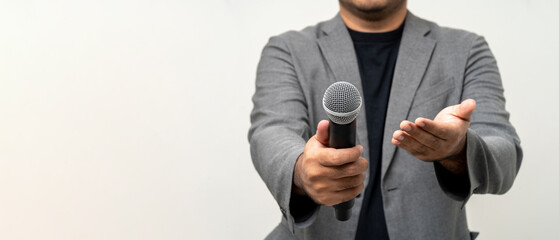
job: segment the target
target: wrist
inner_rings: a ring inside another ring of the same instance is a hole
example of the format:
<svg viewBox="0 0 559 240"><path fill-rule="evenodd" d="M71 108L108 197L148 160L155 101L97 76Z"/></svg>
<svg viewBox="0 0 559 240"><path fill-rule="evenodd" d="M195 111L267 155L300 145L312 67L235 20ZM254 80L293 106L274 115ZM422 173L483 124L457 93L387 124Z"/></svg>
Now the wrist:
<svg viewBox="0 0 559 240"><path fill-rule="evenodd" d="M437 162L447 170L453 174L458 175L465 175L468 173L467 164L467 154L465 140L463 145L461 149L458 153L445 158L438 161Z"/></svg>
<svg viewBox="0 0 559 240"><path fill-rule="evenodd" d="M293 171L292 188L292 193L299 195L306 195L306 194L303 188L302 180L300 174L301 164L304 153L300 155L297 160Z"/></svg>

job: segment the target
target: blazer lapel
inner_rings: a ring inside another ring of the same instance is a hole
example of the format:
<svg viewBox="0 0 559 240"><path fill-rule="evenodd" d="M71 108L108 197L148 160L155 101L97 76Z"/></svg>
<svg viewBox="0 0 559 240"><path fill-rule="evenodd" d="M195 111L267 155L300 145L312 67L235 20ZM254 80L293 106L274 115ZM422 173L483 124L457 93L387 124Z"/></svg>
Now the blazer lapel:
<svg viewBox="0 0 559 240"><path fill-rule="evenodd" d="M417 89L423 77L431 57L436 41L426 37L430 30L427 22L419 18L408 12L401 41L396 65L389 99L386 117L383 141L382 164L382 177L384 178L392 160L397 147L391 143L393 132L399 129L400 122L407 119L409 111ZM414 121L414 119L409 120Z"/></svg>
<svg viewBox="0 0 559 240"><path fill-rule="evenodd" d="M346 27L339 14L332 19L324 23L322 30L324 35L318 38L318 43L321 51L324 56L334 76L334 79L329 79L326 87L337 81L346 81L356 86L361 94L362 99L363 97L363 92L358 64L352 40ZM365 150L362 156L368 156L368 139L364 101L361 109L362 109L357 118L357 143L363 146Z"/></svg>

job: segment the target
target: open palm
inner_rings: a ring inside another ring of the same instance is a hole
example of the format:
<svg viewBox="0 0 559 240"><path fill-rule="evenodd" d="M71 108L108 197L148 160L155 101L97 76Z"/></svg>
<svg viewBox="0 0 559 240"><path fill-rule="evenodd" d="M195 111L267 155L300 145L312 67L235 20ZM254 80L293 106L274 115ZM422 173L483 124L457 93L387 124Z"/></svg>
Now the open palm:
<svg viewBox="0 0 559 240"><path fill-rule="evenodd" d="M401 129L394 132L392 140L393 144L409 152L416 157L424 161L434 161L443 160L457 156L464 150L466 142L466 133L470 124L470 118L476 106L475 100L469 99L464 101L460 104L447 107L440 111L434 119L419 118L414 121L416 122L404 121L399 125Z"/></svg>

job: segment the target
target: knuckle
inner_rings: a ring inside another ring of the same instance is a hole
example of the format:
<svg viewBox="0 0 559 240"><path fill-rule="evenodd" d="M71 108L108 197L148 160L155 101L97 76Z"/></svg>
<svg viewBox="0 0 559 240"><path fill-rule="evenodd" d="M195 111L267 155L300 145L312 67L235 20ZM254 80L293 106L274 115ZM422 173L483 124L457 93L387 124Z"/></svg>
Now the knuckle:
<svg viewBox="0 0 559 240"><path fill-rule="evenodd" d="M317 181L321 176L320 171L316 168L311 168L307 170L307 178L312 182Z"/></svg>
<svg viewBox="0 0 559 240"><path fill-rule="evenodd" d="M313 165L315 166L311 166L307 167L307 175L309 178L310 179L314 179L318 178L322 176L322 172L319 166L317 165Z"/></svg>
<svg viewBox="0 0 559 240"><path fill-rule="evenodd" d="M357 187L361 184L363 183L363 179L361 175L358 175L352 182L350 186L347 187L349 188L353 188Z"/></svg>
<svg viewBox="0 0 559 240"><path fill-rule="evenodd" d="M339 190L352 189L359 186L359 185L363 183L363 179L362 174L360 174L349 178L340 185L341 189Z"/></svg>
<svg viewBox="0 0 559 240"><path fill-rule="evenodd" d="M336 190L338 191L347 190L345 189L351 188L351 182L349 180L345 180L345 181L338 182Z"/></svg>
<svg viewBox="0 0 559 240"><path fill-rule="evenodd" d="M314 199L316 200L318 204L325 205L327 204L327 200L324 196L323 194L318 194Z"/></svg>
<svg viewBox="0 0 559 240"><path fill-rule="evenodd" d="M339 167L335 167L333 172L332 177L341 177L346 175L348 171L347 168Z"/></svg>
<svg viewBox="0 0 559 240"><path fill-rule="evenodd" d="M303 160L306 162L313 162L317 161L317 159L314 152L312 151L308 151L303 154Z"/></svg>
<svg viewBox="0 0 559 240"><path fill-rule="evenodd" d="M367 170L369 167L369 163L366 159L362 158L360 158L361 161L363 166L360 170L363 172Z"/></svg>
<svg viewBox="0 0 559 240"><path fill-rule="evenodd" d="M343 171L343 174L347 176L354 176L359 174L366 170L366 169L364 165L366 164L358 162L354 162L348 165L347 165Z"/></svg>
<svg viewBox="0 0 559 240"><path fill-rule="evenodd" d="M338 171L338 176L349 176L353 175L353 174L356 170L356 166L354 164L350 164L352 165L343 166L343 168L339 168Z"/></svg>
<svg viewBox="0 0 559 240"><path fill-rule="evenodd" d="M313 184L312 187L316 192L322 195L322 193L324 193L326 191L327 187L326 185L317 183L318 184Z"/></svg>
<svg viewBox="0 0 559 240"><path fill-rule="evenodd" d="M336 189L337 191L341 191L346 190L350 188L351 188L348 183L342 183L338 185Z"/></svg>
<svg viewBox="0 0 559 240"><path fill-rule="evenodd" d="M332 200L332 196L328 194L320 194L318 198L317 199L319 203L320 204L328 206L330 206L334 204Z"/></svg>
<svg viewBox="0 0 559 240"><path fill-rule="evenodd" d="M333 188L337 191L341 191L347 189L347 185L348 185L346 181L340 180L339 180L334 184L332 185L336 186Z"/></svg>
<svg viewBox="0 0 559 240"><path fill-rule="evenodd" d="M353 187L351 183L349 182L344 182L346 183L341 183L338 188L338 189L336 190L341 191L352 188Z"/></svg>
<svg viewBox="0 0 559 240"><path fill-rule="evenodd" d="M356 196L363 191L364 187L364 183L362 183L356 188L356 192L355 194Z"/></svg>
<svg viewBox="0 0 559 240"><path fill-rule="evenodd" d="M354 187L350 193L343 201L348 201L354 198L360 193L361 193L364 188L364 184L361 184L361 185Z"/></svg>
<svg viewBox="0 0 559 240"><path fill-rule="evenodd" d="M335 152L332 154L331 154L329 159L332 164L337 164L340 160L340 158L339 153Z"/></svg>
<svg viewBox="0 0 559 240"><path fill-rule="evenodd" d="M353 162L350 167L351 171L352 174L353 172L353 175L356 175L364 171L364 166L365 168L366 163L359 161L355 161L357 162Z"/></svg>

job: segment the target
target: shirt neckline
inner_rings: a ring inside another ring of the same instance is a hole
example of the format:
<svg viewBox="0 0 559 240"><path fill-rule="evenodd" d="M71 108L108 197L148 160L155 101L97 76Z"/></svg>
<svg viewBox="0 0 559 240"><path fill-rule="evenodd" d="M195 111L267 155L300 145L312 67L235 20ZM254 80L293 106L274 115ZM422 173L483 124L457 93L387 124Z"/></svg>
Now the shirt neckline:
<svg viewBox="0 0 559 240"><path fill-rule="evenodd" d="M405 21L396 29L391 31L378 33L373 33L361 32L353 30L346 26L351 37L353 42L366 43L390 42L398 41L401 38L403 31Z"/></svg>

